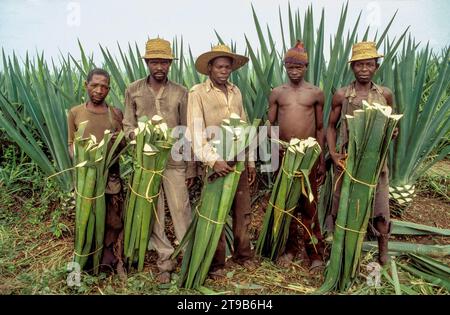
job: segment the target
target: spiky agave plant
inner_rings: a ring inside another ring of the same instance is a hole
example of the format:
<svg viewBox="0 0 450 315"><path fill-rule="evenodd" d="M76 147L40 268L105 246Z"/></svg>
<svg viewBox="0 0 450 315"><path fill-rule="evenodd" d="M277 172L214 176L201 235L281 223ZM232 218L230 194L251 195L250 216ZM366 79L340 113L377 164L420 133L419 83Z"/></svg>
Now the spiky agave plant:
<svg viewBox="0 0 450 315"><path fill-rule="evenodd" d="M450 82L450 69L448 61L450 57L450 48L445 48L439 56L434 56L428 46L423 50L417 53L415 43L411 38L404 45L402 55L396 60L393 74L393 85L395 97L395 108L397 112L401 112L404 116L399 125L399 133L398 138L394 140L389 158L390 174L390 196L396 213L401 215L406 208L410 205L415 193L415 186L417 179L421 176L433 165L450 154L450 145L448 140L450 135L450 96L449 92Z"/></svg>

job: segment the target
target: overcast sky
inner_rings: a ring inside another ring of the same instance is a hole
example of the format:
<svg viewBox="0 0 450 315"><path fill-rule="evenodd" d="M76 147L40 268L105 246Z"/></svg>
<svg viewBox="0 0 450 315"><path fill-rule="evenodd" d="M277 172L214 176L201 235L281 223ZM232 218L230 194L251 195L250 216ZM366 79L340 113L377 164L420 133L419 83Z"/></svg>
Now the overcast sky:
<svg viewBox="0 0 450 315"><path fill-rule="evenodd" d="M185 42L191 46L194 56L210 49L211 43L217 43L214 29L228 42L232 39L238 43L238 51L243 52L245 33L253 44L258 42L251 12L252 2L261 23L270 27L277 43L281 44L278 11L279 6L285 22L287 19L287 0L233 0L219 1L169 0L157 1L131 0L123 1L99 0L0 0L0 46L10 53L14 50L22 57L26 51L44 51L47 57L56 57L60 52L78 55L77 38L81 41L85 49L99 58L98 44L114 49L117 42L121 45L137 42L141 50L144 50L146 38L159 36L170 40L177 36L183 36ZM416 39L423 42L429 41L432 47L438 49L449 45L450 31L449 13L450 1L446 0L349 0L349 25L353 24L361 10L362 12L361 30L369 24L381 31L398 8L399 12L390 32L392 36L399 35L409 24ZM334 0L290 0L291 6L304 12L308 4L313 3L313 7L318 23L322 7L325 7L325 16L326 38L335 33L341 6L346 1Z"/></svg>

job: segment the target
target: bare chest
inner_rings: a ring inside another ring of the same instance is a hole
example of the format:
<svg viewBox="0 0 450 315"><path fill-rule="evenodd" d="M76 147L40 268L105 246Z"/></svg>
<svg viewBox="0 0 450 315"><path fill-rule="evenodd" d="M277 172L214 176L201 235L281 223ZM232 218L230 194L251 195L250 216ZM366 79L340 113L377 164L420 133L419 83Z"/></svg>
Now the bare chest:
<svg viewBox="0 0 450 315"><path fill-rule="evenodd" d="M305 92L301 90L299 91L291 91L284 92L280 93L278 100L277 98L278 105L280 110L312 110L316 104L317 100L316 101L316 96L312 93L308 91Z"/></svg>

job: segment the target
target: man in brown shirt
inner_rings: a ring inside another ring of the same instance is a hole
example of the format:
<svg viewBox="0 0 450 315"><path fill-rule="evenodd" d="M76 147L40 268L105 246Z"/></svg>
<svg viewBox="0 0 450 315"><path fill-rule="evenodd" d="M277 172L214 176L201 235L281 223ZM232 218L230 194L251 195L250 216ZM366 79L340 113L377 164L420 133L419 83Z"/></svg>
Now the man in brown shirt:
<svg viewBox="0 0 450 315"><path fill-rule="evenodd" d="M392 106L393 102L393 96L391 91L386 87L379 86L372 82L372 79L379 66L378 59L383 56L377 53L375 42L361 42L353 45L352 58L349 62L356 80L349 85L337 90L332 99L332 110L330 114L329 123L327 131L327 141L332 159L335 166L335 174L339 181L332 186L335 187L333 194L332 214L327 218L327 226L328 230L333 231L339 205L340 194L342 182L342 176L343 168L348 141L348 129L345 115L353 115L353 111L362 108L362 101L366 100L370 103L376 102L382 105L387 105ZM369 223L372 232L378 237L379 255L379 261L382 266L387 262L388 256L388 241L390 230L389 193L389 176L387 163L385 160L375 192L372 219ZM394 138L398 131L397 128L394 132ZM340 121L339 129L335 128Z"/></svg>
<svg viewBox="0 0 450 315"><path fill-rule="evenodd" d="M222 177L234 170L219 155L208 142L212 139L212 134L207 135L204 129L220 126L223 119L229 118L231 113L239 115L242 120L247 120L243 105L241 92L238 87L227 81L231 73L248 62L248 58L232 53L226 45L218 45L213 48L211 52L203 53L196 61L196 68L198 72L210 76L206 81L193 87L189 93L188 108L188 125L196 158L210 167ZM254 161L249 161L246 170L242 172L233 204L232 209L234 244L234 261L247 267L254 267L251 259L253 255L250 244L250 236L248 230L251 220L251 206L249 186L254 182L256 175ZM224 273L223 268L225 264L226 246L225 234L223 232L211 266L210 275L214 278L222 277Z"/></svg>
<svg viewBox="0 0 450 315"><path fill-rule="evenodd" d="M113 134L122 130L122 122L123 116L121 110L107 104L105 100L109 92L110 84L110 76L104 69L94 69L88 74L85 86L90 99L87 102L71 108L68 114L68 136L69 154L73 159L73 148L74 134L81 122L88 121L84 132L84 136L94 135L99 143L103 138L105 130L110 130ZM110 169L107 185L105 192L106 206L107 211L106 215L104 245L102 259L102 265L114 267L122 278L126 275L123 266L122 251L123 235L123 222L122 218L123 206L123 199L119 163L115 163Z"/></svg>
<svg viewBox="0 0 450 315"><path fill-rule="evenodd" d="M125 93L125 111L123 123L126 136L130 139L134 139L134 133L139 117L146 116L150 119L155 115L161 116L170 128L186 125L187 88L168 80L167 76L172 62L174 58L168 41L159 38L148 40L144 58L150 73L147 77L136 81L130 84ZM188 189L192 184L196 175L194 162L186 163L180 156L176 156L175 147L173 147L162 181L162 190L159 196L157 210L158 219L153 228L153 232L149 243L149 247L153 246L158 254L157 266L160 272L156 279L161 283L170 283L170 273L175 269L175 261L169 259L174 249L165 232L165 201L167 201L177 240L181 241L191 221L191 209L189 200Z"/></svg>

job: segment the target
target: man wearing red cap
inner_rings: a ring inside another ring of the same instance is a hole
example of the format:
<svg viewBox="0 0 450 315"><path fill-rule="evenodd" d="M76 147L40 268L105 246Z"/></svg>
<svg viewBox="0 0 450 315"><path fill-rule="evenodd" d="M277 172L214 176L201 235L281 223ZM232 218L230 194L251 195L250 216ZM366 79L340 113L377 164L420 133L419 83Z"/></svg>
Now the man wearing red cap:
<svg viewBox="0 0 450 315"><path fill-rule="evenodd" d="M291 138L305 139L312 137L316 138L322 149L324 149L323 113L324 95L323 91L303 79L308 66L308 56L302 42L297 42L296 46L286 52L284 62L290 83L274 88L269 98L269 109L268 118L271 124L279 126L279 135L281 140L289 142ZM323 268L323 250L324 246L319 224L317 210L317 187L323 182L325 171L325 164L322 152L317 167L312 170L310 177L311 187L314 198L313 202L302 196L295 213L300 213L302 222L311 233L304 231L303 236L305 247L311 263L310 270L315 273ZM285 252L278 260L279 265L287 267L299 251L299 243L298 238L299 234L297 222L292 220ZM308 235L313 235L312 239Z"/></svg>

